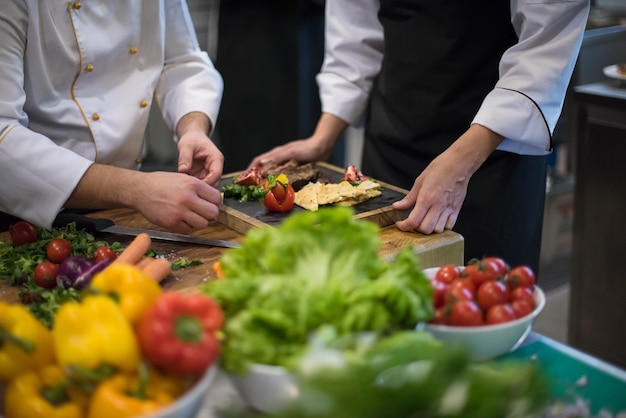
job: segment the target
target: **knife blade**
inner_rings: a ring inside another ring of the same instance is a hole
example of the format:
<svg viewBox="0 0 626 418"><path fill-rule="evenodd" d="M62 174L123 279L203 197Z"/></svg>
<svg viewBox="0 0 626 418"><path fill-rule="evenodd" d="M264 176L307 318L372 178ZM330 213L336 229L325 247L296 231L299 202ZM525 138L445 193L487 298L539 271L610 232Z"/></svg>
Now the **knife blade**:
<svg viewBox="0 0 626 418"><path fill-rule="evenodd" d="M156 240L187 243L200 245L229 248L236 248L242 245L239 243L225 240L213 239L202 237L155 230L117 225L110 219L102 218L93 218L75 213L63 212L58 214L52 225L54 227L63 227L75 221L77 230L84 229L90 233L101 232L111 233L117 235L136 236L142 233L147 233L152 239Z"/></svg>

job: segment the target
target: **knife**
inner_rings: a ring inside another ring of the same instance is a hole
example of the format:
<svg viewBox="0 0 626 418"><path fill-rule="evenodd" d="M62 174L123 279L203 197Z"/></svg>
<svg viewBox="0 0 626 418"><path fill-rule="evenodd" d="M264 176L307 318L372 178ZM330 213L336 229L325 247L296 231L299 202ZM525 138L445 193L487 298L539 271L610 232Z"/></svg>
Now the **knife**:
<svg viewBox="0 0 626 418"><path fill-rule="evenodd" d="M119 235L136 236L142 233L147 233L151 238L156 240L178 242L218 247L233 248L241 247L240 243L223 240L206 238L192 235L188 235L134 227L129 227L116 225L112 220L104 218L93 218L75 213L64 212L58 214L52 225L54 227L64 227L73 222L75 223L78 230L83 229L91 233L100 232L110 233Z"/></svg>

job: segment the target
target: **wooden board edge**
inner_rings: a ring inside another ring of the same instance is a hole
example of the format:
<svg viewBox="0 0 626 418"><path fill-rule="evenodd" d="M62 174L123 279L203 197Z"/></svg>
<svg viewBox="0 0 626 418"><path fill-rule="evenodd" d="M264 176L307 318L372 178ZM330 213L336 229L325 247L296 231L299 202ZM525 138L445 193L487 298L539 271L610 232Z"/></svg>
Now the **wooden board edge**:
<svg viewBox="0 0 626 418"><path fill-rule="evenodd" d="M238 232L245 235L250 229L262 226L267 226L267 224L260 221L235 209L223 204L219 204L219 212L217 221Z"/></svg>

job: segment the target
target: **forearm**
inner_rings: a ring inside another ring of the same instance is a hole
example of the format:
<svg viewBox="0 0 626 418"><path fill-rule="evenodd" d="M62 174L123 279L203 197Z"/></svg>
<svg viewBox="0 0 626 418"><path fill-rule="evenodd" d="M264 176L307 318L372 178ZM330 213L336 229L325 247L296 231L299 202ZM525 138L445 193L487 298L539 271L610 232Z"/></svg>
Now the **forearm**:
<svg viewBox="0 0 626 418"><path fill-rule="evenodd" d="M74 190L66 202L65 207L70 208L99 209L122 207L135 207L136 195L136 191L140 186L142 178L147 173L100 164L92 164L87 170Z"/></svg>
<svg viewBox="0 0 626 418"><path fill-rule="evenodd" d="M348 123L338 117L328 113L322 113L315 130L310 139L315 142L320 149L324 150L324 153L331 151L349 125Z"/></svg>
<svg viewBox="0 0 626 418"><path fill-rule="evenodd" d="M444 154L451 157L455 167L461 177L471 177L491 154L494 152L503 139L503 136L481 125L474 124L462 135L446 150Z"/></svg>
<svg viewBox="0 0 626 418"><path fill-rule="evenodd" d="M203 113L199 112L191 112L182 117L176 128L176 133L178 138L180 138L187 133L198 132L207 135L212 129L212 124L208 116Z"/></svg>

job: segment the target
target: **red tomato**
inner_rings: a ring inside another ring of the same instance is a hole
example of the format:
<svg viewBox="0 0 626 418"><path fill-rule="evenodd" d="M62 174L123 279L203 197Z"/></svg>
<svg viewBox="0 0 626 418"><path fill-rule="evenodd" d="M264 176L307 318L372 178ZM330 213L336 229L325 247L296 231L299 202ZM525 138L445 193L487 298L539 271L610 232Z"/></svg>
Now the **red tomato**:
<svg viewBox="0 0 626 418"><path fill-rule="evenodd" d="M522 300L526 302L534 309L535 303L534 297L533 290L527 287L518 287L511 290L509 297L509 302L511 303L518 300Z"/></svg>
<svg viewBox="0 0 626 418"><path fill-rule="evenodd" d="M265 196L263 200L266 209L273 212L288 212L293 208L295 197L295 192L291 184L289 182L286 186L278 182Z"/></svg>
<svg viewBox="0 0 626 418"><path fill-rule="evenodd" d="M476 293L477 304L484 310L486 311L491 307L495 305L507 303L509 300L509 294L506 286L502 282L493 280L481 284Z"/></svg>
<svg viewBox="0 0 626 418"><path fill-rule="evenodd" d="M432 295L433 301L433 306L436 308L441 307L444 303L444 295L447 288L446 284L438 280L433 280L430 282L433 287L433 291Z"/></svg>
<svg viewBox="0 0 626 418"><path fill-rule="evenodd" d="M434 279L448 284L450 283L459 276L459 270L457 266L450 264L440 267L435 274Z"/></svg>
<svg viewBox="0 0 626 418"><path fill-rule="evenodd" d="M10 227L10 237L12 242L14 246L19 246L37 241L38 237L37 229L31 224L25 221L19 221Z"/></svg>
<svg viewBox="0 0 626 418"><path fill-rule="evenodd" d="M463 277L459 277L451 282L448 286L451 288L454 287L462 287L466 288L471 292L472 296L474 296L476 292L476 286L472 280L468 278Z"/></svg>
<svg viewBox="0 0 626 418"><path fill-rule="evenodd" d="M486 313L485 319L487 324L495 324L508 322L516 319L515 313L511 305L507 304L499 304L491 307Z"/></svg>
<svg viewBox="0 0 626 418"><path fill-rule="evenodd" d="M476 286L476 287L480 286L483 282L491 281L496 279L496 273L492 270L490 265L482 261L478 261L467 265L464 269L462 275L472 280Z"/></svg>
<svg viewBox="0 0 626 418"><path fill-rule="evenodd" d="M432 324L443 325L447 325L448 323L448 310L444 307L440 307L436 309L435 310L435 314L433 318L428 322Z"/></svg>
<svg viewBox="0 0 626 418"><path fill-rule="evenodd" d="M474 295L467 287L459 286L452 287L450 284L446 290L445 289L444 296L444 302L443 300L444 305L452 304L457 302L461 300L474 300Z"/></svg>
<svg viewBox="0 0 626 418"><path fill-rule="evenodd" d="M117 257L117 253L112 249L108 247L98 247L95 252L95 259L96 263L97 263L105 259L109 259L112 261L116 259Z"/></svg>
<svg viewBox="0 0 626 418"><path fill-rule="evenodd" d="M58 264L62 262L70 256L72 250L71 245L69 241L63 238L53 238L48 244L46 248L46 255L48 259L53 262Z"/></svg>
<svg viewBox="0 0 626 418"><path fill-rule="evenodd" d="M479 307L471 300L462 300L455 303L452 306L450 314L449 324L455 326L477 326L483 324L483 314Z"/></svg>
<svg viewBox="0 0 626 418"><path fill-rule="evenodd" d="M533 310L533 308L529 305L527 301L523 300L516 300L510 303L510 304L515 314L516 318L520 318L530 314Z"/></svg>
<svg viewBox="0 0 626 418"><path fill-rule="evenodd" d="M536 281L535 275L533 271L530 267L526 266L518 266L511 269L508 273L505 280L506 280L508 287L512 289L518 287L527 287L533 289Z"/></svg>
<svg viewBox="0 0 626 418"><path fill-rule="evenodd" d="M488 264L495 273L497 277L504 277L508 271L509 267L506 262L502 258L498 257L485 257L482 261Z"/></svg>
<svg viewBox="0 0 626 418"><path fill-rule="evenodd" d="M43 261L36 266L34 270L34 280L40 287L44 288L49 289L53 288L57 286L56 280L58 273L58 265L50 261Z"/></svg>

